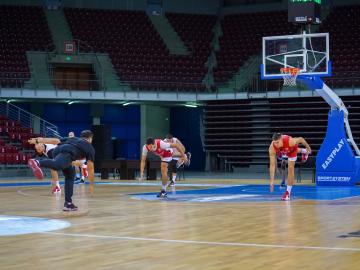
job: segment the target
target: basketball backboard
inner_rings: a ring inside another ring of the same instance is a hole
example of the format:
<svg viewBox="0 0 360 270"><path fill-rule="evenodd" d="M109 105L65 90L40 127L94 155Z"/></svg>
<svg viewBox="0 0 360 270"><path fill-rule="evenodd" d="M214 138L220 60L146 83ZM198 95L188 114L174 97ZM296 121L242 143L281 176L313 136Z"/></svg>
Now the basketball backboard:
<svg viewBox="0 0 360 270"><path fill-rule="evenodd" d="M281 68L300 68L299 76L303 75L324 77L331 76L331 63L329 57L329 33L321 33L309 34L305 33L303 34L295 35L275 36L263 37L263 56L261 68L261 75L262 79L276 79L283 78L283 74L281 72Z"/></svg>

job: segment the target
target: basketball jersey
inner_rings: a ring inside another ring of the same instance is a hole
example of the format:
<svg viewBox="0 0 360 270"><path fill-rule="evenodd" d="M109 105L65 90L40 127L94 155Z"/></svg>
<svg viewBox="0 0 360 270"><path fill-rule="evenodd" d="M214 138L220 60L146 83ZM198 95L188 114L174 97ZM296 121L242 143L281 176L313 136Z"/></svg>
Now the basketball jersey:
<svg viewBox="0 0 360 270"><path fill-rule="evenodd" d="M150 149L146 144L145 146L144 144L143 155L146 154L148 153L146 152L151 152L157 155L163 159L166 158L171 158L172 156L173 151L171 147L170 149L170 144L168 143L166 143L159 139L157 139L155 140L156 150ZM146 149L146 151L144 151L145 149Z"/></svg>
<svg viewBox="0 0 360 270"><path fill-rule="evenodd" d="M44 154L49 158L53 158L52 153L53 149L57 147L57 145L53 144L44 144L45 146L45 152Z"/></svg>
<svg viewBox="0 0 360 270"><path fill-rule="evenodd" d="M282 135L282 139L283 145L282 147L278 148L273 144L273 146L278 155L281 154L281 155L285 155L289 157L292 157L297 155L297 153L298 145L297 145L290 147L289 144L290 136L286 135Z"/></svg>

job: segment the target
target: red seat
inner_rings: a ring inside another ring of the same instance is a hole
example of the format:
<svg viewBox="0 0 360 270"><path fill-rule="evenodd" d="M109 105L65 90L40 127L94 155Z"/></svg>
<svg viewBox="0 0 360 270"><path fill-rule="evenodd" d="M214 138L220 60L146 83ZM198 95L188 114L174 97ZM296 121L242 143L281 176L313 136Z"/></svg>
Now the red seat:
<svg viewBox="0 0 360 270"><path fill-rule="evenodd" d="M191 50L192 54L184 56L170 55L160 36L149 20L145 12L133 11L82 9L73 9L65 8L64 12L74 37L92 45L94 51L104 51L108 53L120 79L124 82L128 82L134 90L147 90L164 89L163 81L175 82L179 78L184 78L186 73L198 73L201 82L207 71L203 68L210 54L210 43L213 35L212 30L216 22L216 16L208 15L167 14L169 21L185 43ZM187 79L179 82L186 83ZM91 20L95 16L98 20ZM115 21L108 21L113 17Z"/></svg>
<svg viewBox="0 0 360 270"><path fill-rule="evenodd" d="M27 158L26 154L25 154L21 152L20 154L19 152L19 159L20 159L19 163L22 164L27 164L27 160L28 162Z"/></svg>
<svg viewBox="0 0 360 270"><path fill-rule="evenodd" d="M19 163L20 159L19 160L19 155L16 153L6 153L5 156L6 164L12 165L17 164Z"/></svg>
<svg viewBox="0 0 360 270"><path fill-rule="evenodd" d="M30 78L28 67L27 59L25 55L26 51L40 51L49 50L53 47L51 35L45 18L45 13L41 7L15 6L7 6L1 5L0 9L2 28L2 50L0 54L2 57L0 64L0 71L4 71L1 77L1 86L6 87L21 87L26 79ZM10 31L6 29L12 29Z"/></svg>
<svg viewBox="0 0 360 270"><path fill-rule="evenodd" d="M0 164L3 164L1 165L6 164L6 157L5 159L6 154L4 153L0 153Z"/></svg>
<svg viewBox="0 0 360 270"><path fill-rule="evenodd" d="M33 158L34 156L35 155L31 153L27 153L25 154L26 160L26 164L28 160Z"/></svg>

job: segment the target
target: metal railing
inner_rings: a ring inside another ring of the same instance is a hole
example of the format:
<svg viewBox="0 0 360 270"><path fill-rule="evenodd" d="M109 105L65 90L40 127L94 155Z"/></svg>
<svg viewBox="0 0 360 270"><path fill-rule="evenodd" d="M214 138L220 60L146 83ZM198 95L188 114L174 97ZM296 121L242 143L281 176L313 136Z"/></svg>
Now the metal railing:
<svg viewBox="0 0 360 270"><path fill-rule="evenodd" d="M205 130L203 116L205 113L205 111L202 111L204 112L200 115L199 124L200 136L203 152L206 152L205 137Z"/></svg>
<svg viewBox="0 0 360 270"><path fill-rule="evenodd" d="M96 91L101 90L100 85L99 87L100 81L101 80L95 79L91 80L71 79L58 79L50 78L50 80L54 89L59 90L80 90L78 91L85 90ZM37 80L38 82L39 84L39 80Z"/></svg>
<svg viewBox="0 0 360 270"><path fill-rule="evenodd" d="M107 89L102 89L100 86L102 82L98 79L89 80L73 79L38 78L31 82L29 78L21 77L12 78L0 76L0 89L14 88L25 89L45 89L47 85L51 91L51 89L60 90L72 90L103 91L110 91ZM143 80L139 81L124 81L118 82L118 87L114 91L124 92L133 91L137 92L144 91L160 92L169 91L176 93L176 92L200 93L209 91L202 82L192 82L156 81Z"/></svg>
<svg viewBox="0 0 360 270"><path fill-rule="evenodd" d="M215 90L223 86L227 86L232 80L232 90L235 92L261 93L273 91L283 91L283 79L269 80L262 80L259 75L255 75L248 78L245 87L243 82L238 82L240 81L235 79L235 75L233 79L223 83L215 82ZM354 75L347 77L342 76L340 77L335 77L323 78L323 80L330 88L337 89L350 89L354 90L360 88L360 74L354 72ZM298 91L305 90L307 89L299 83L296 88L293 88Z"/></svg>
<svg viewBox="0 0 360 270"><path fill-rule="evenodd" d="M39 132L42 136L47 137L60 137L57 127L53 124L37 116L26 111L19 107L14 105L9 102L0 102L0 114L8 117L9 119L20 122L23 127L28 127L33 129L35 133ZM38 130L36 130L35 126L37 126Z"/></svg>
<svg viewBox="0 0 360 270"><path fill-rule="evenodd" d="M145 92L149 91L156 92L163 92L182 93L186 92L193 93L219 93L219 88L224 86L234 93L264 93L276 91L280 92L283 91L283 80L263 80L258 76L253 76L247 80L246 84L242 81L234 80L229 87L229 81L223 83L215 82L210 88L204 81L200 82L193 82L165 80L160 81L150 80L136 80L118 81L118 87L110 91L128 92L129 91ZM35 78L30 79L30 73L26 72L0 72L0 89L5 88L36 89L45 89L49 85L49 89L64 90L72 90L109 91L108 89L103 88L103 82L100 78L86 80L76 79ZM350 77L336 77L324 78L324 82L332 89L350 89L355 90L360 88L360 76L354 75ZM301 91L307 89L299 84L294 90ZM95 77L96 73L91 75Z"/></svg>

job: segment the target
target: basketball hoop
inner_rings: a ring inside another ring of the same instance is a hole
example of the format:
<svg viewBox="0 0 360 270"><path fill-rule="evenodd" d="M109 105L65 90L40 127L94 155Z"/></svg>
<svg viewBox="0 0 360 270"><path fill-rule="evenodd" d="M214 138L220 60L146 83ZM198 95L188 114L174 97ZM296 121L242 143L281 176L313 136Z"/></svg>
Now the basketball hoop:
<svg viewBox="0 0 360 270"><path fill-rule="evenodd" d="M284 81L283 87L284 86L295 86L297 85L296 82L297 77L300 71L300 68L286 67L288 68L281 68L280 70L282 74Z"/></svg>

